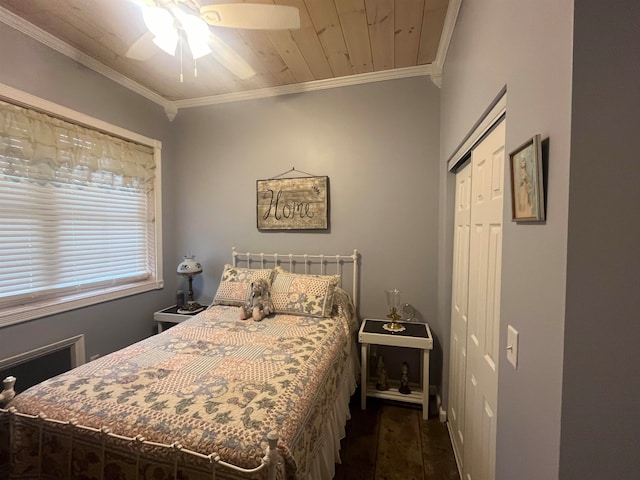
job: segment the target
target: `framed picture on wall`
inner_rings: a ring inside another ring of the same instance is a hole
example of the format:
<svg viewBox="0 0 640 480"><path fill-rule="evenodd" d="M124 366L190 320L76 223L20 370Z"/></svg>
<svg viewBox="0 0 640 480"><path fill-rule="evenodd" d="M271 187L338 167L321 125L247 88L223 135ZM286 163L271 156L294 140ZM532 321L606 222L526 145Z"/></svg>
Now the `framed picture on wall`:
<svg viewBox="0 0 640 480"><path fill-rule="evenodd" d="M257 180L257 228L262 231L273 230L327 230L329 225L329 210L328 206L329 192L329 178L325 176L312 176L280 179Z"/></svg>
<svg viewBox="0 0 640 480"><path fill-rule="evenodd" d="M516 222L539 222L545 220L544 190L541 150L541 136L537 134L510 154L511 187L512 199L512 220Z"/></svg>

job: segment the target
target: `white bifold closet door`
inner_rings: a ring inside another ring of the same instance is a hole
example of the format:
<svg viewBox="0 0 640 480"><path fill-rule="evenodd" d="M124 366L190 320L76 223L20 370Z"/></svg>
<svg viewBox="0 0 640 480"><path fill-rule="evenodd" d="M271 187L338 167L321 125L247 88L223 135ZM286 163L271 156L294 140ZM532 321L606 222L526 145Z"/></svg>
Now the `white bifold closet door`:
<svg viewBox="0 0 640 480"><path fill-rule="evenodd" d="M450 429L455 452L464 480L492 480L495 476L495 458L498 378L498 358L500 314L500 299L505 157L505 124L503 119L472 149L470 163L456 173L456 199L452 301L449 412Z"/></svg>
<svg viewBox="0 0 640 480"><path fill-rule="evenodd" d="M456 173L456 184L455 197L453 267L450 356L449 407L448 418L454 452L459 464L462 464L465 438L465 396L467 353L466 349L467 339L469 267L469 253L471 210L471 162L469 162Z"/></svg>

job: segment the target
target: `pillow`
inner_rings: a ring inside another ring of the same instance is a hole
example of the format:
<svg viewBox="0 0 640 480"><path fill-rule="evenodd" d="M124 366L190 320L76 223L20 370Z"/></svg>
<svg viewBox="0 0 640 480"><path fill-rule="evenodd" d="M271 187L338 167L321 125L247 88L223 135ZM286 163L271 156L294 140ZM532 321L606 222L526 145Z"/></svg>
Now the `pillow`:
<svg viewBox="0 0 640 480"><path fill-rule="evenodd" d="M242 306L248 301L250 295L251 283L258 279L265 279L270 285L273 274L273 269L257 269L241 268L226 264L223 271L218 289L214 298L214 304L219 305Z"/></svg>
<svg viewBox="0 0 640 480"><path fill-rule="evenodd" d="M289 273L278 269L271 287L271 296L276 313L312 316L317 317L329 317L332 311L334 292L340 279L340 275L313 275Z"/></svg>

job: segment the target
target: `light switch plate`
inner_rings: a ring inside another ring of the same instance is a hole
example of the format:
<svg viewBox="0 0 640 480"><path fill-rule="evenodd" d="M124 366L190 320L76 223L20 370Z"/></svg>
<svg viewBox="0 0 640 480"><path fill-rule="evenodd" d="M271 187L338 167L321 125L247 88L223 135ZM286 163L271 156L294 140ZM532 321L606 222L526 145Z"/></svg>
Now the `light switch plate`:
<svg viewBox="0 0 640 480"><path fill-rule="evenodd" d="M509 325L508 327L507 342L507 359L517 370L518 350L518 338L519 334L513 327Z"/></svg>

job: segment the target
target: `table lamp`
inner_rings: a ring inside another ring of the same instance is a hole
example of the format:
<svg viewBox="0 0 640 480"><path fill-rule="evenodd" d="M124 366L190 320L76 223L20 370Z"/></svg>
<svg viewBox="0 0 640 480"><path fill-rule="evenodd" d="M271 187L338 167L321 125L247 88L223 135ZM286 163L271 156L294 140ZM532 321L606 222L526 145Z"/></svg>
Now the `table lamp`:
<svg viewBox="0 0 640 480"><path fill-rule="evenodd" d="M193 277L203 272L202 267L200 263L195 261L195 256L187 255L177 268L177 273L188 278L189 289L188 290L188 300L186 305L178 309L178 313L190 314L197 313L205 308L201 305L194 301L194 296L192 286Z"/></svg>

